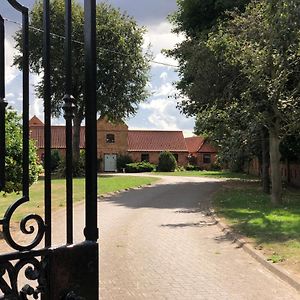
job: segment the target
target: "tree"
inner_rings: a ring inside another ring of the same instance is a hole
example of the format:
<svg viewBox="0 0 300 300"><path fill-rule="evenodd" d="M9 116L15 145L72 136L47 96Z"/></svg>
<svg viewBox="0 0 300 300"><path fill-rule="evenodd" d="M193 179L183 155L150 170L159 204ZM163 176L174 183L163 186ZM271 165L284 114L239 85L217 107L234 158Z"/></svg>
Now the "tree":
<svg viewBox="0 0 300 300"><path fill-rule="evenodd" d="M100 116L106 116L111 120L119 120L129 116L135 114L139 103L147 97L146 84L148 80L149 60L149 55L142 52L144 28L139 27L132 18L116 9L105 3L99 3L97 7L96 15L97 49L97 108ZM73 122L74 129L73 138L74 159L78 161L80 152L79 143L80 126L85 117L85 110L83 98L84 90L84 65L83 34L84 12L82 6L73 1L72 11L73 41L73 66L72 71L73 81L72 94L75 99L75 110ZM53 115L57 117L61 115L65 90L64 83L64 66L63 62L64 50L64 27L60 24L64 24L64 0L54 0L50 2L51 16L51 66L52 100ZM31 71L37 74L42 74L43 70L42 61L42 32L36 29L42 28L43 4L40 0L35 3L30 15L30 65ZM43 98L43 80L36 85L36 91L39 98ZM22 52L21 31L14 36L17 43L17 49ZM14 63L21 68L21 56L16 56Z"/></svg>
<svg viewBox="0 0 300 300"><path fill-rule="evenodd" d="M247 80L237 67L227 62L223 55L223 51L220 47L219 54L207 44L209 36L216 30L218 22L232 18L224 11L236 9L244 10L245 6L249 1L196 1L187 0L178 2L179 10L170 18L175 26L174 32L184 31L187 37L185 41L177 45L175 49L168 51L168 54L176 58L179 62L179 70L180 80L175 84L179 92L178 99L185 99L179 103L179 107L183 113L189 116L196 116L195 133L200 134L206 134L220 147L219 158L228 168L237 171L243 171L244 163L248 162L253 152L253 147L258 144L248 137L258 128L253 124L250 129L246 131L250 121L254 123L245 105L241 105L240 100L243 87Z"/></svg>
<svg viewBox="0 0 300 300"><path fill-rule="evenodd" d="M8 109L6 116L6 131L5 129L6 137L6 145L5 168L5 185L2 191L6 193L18 192L22 190L22 176L23 172L22 167L22 126L20 120L20 118L15 111ZM32 184L37 181L38 177L42 170L42 167L39 163L37 153L37 149L34 142L30 139L29 148L29 161L30 165L29 170L29 183Z"/></svg>
<svg viewBox="0 0 300 300"><path fill-rule="evenodd" d="M279 143L282 136L296 129L299 116L299 17L299 3L295 1L253 1L241 10L233 10L224 14L211 14L212 22L208 22L206 27L198 27L187 19L183 22L179 17L186 17L182 12L188 6L190 14L197 13L197 6L193 0L183 0L178 3L190 4L186 6L180 6L179 13L175 14L175 31L184 31L188 39L168 53L179 60L179 71L180 79L176 86L185 100L179 104L185 114L202 116L207 111L215 110L222 111L226 114L237 104L242 113L228 116L231 120L229 129L237 133L232 123L248 120L247 115L251 116L252 120L249 124L253 124L255 129L261 131L261 137L264 166L263 170L266 180L268 175L267 169L268 163L267 149L269 149L272 181L272 202L276 204L281 201L281 176L279 166L280 159L279 150ZM244 135L238 134L240 141L244 141ZM189 26L194 26L198 32L191 31ZM216 3L220 1L208 1L207 4ZM265 140L269 136L269 143Z"/></svg>
<svg viewBox="0 0 300 300"><path fill-rule="evenodd" d="M238 67L240 71L247 79L241 99L247 102L249 107L259 118L261 123L268 129L269 135L271 176L272 188L271 199L274 204L279 204L281 200L282 189L279 145L283 136L292 131L299 125L293 121L299 116L299 82L300 78L299 73L300 67L299 44L300 39L299 30L300 26L299 17L300 1L288 1L275 0L273 1L253 1L243 14L232 14L232 19L221 25L216 33L210 36L211 49L223 49L227 62ZM253 96L258 94L258 98Z"/></svg>

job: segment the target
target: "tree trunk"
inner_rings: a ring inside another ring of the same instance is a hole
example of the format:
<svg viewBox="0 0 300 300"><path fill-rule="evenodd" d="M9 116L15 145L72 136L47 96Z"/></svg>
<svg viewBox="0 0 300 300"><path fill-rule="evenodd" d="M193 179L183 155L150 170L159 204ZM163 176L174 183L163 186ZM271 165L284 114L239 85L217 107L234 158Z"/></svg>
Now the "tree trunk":
<svg viewBox="0 0 300 300"><path fill-rule="evenodd" d="M83 117L77 113L76 112L73 121L73 159L74 163L77 163L79 161L80 155L80 130Z"/></svg>
<svg viewBox="0 0 300 300"><path fill-rule="evenodd" d="M272 187L271 194L271 202L275 205L281 204L282 200L282 180L280 166L280 159L279 142L280 144L279 135L279 124L278 120L276 120L273 125L270 129L269 131L270 147L270 156L271 178L271 183Z"/></svg>
<svg viewBox="0 0 300 300"><path fill-rule="evenodd" d="M262 140L261 138L262 144L261 142L262 150L262 182L263 192L267 194L270 194L270 175L269 171L270 165L269 146L269 135L268 131L266 127L263 127L262 130L261 134Z"/></svg>

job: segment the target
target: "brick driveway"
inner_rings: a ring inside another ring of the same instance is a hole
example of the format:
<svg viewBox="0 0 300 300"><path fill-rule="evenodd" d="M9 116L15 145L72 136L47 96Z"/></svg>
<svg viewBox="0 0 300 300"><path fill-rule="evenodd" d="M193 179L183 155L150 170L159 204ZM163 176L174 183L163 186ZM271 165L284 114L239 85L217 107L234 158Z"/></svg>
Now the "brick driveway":
<svg viewBox="0 0 300 300"><path fill-rule="evenodd" d="M210 179L166 177L163 181L154 186L139 190L129 191L107 198L101 198L99 204L101 291L101 300L116 299L124 300L131 299L169 299L192 300L197 299L240 300L249 299L262 300L266 299L275 300L289 300L300 299L300 294L267 270L241 249L232 244L205 213L209 205L208 198L218 187L218 183ZM63 209L53 215L53 226L54 244L61 245L65 240L65 213ZM75 234L75 243L83 240L82 230L84 221L84 210L83 203L75 206L74 216ZM1 251L6 250L1 242Z"/></svg>
<svg viewBox="0 0 300 300"><path fill-rule="evenodd" d="M155 186L136 191L129 191L106 199L102 199L99 205L100 212L101 246L100 264L101 268L101 299L212 299L300 299L300 295L293 289L263 267L241 249L236 248L220 231L205 212L207 208L209 195L216 190L218 184L206 179L186 178L180 178L172 177Z"/></svg>

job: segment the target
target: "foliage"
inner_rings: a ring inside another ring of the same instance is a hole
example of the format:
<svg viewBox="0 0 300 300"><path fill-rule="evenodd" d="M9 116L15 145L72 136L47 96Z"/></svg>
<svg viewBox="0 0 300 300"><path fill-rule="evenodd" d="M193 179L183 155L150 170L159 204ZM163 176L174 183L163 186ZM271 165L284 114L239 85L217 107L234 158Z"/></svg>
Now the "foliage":
<svg viewBox="0 0 300 300"><path fill-rule="evenodd" d="M188 164L185 168L186 171L199 171L200 169L200 167L196 165L190 164Z"/></svg>
<svg viewBox="0 0 300 300"><path fill-rule="evenodd" d="M22 132L21 117L17 115L15 111L9 109L6 113L6 146L5 169L5 174L6 182L4 187L3 192L6 193L18 192L22 190L22 176L23 172L22 165ZM40 165L37 153L37 149L35 145L34 141L30 140L29 145L29 181L30 185L37 181L38 177L42 170L42 166Z"/></svg>
<svg viewBox="0 0 300 300"><path fill-rule="evenodd" d="M80 157L78 161L73 161L72 167L73 177L76 178L84 177L85 175L85 152L86 151L82 150L80 152ZM55 174L56 174L57 178L66 178L66 159L64 158L60 161L59 165Z"/></svg>
<svg viewBox="0 0 300 300"><path fill-rule="evenodd" d="M179 60L179 71L180 79L176 84L180 94L176 96L185 98L178 104L185 114L197 117L196 132L205 129L221 147L222 151L219 155L230 163L234 163L234 168L240 169L243 163L266 148L260 145L262 130L268 130L271 171L272 187L272 200L275 204L280 202L282 192L281 183L279 143L282 137L292 134L300 128L298 122L300 110L299 102L300 90L300 58L299 45L300 40L299 1L294 0L287 2L282 0L262 1L252 1L247 5L245 10L233 10L225 14L209 13L204 25L196 19L200 9L204 15L208 6L220 1L208 1L204 4L195 1L183 0L178 2L179 6L178 12L173 16L173 23L177 32L183 32L189 37L167 53Z"/></svg>
<svg viewBox="0 0 300 300"><path fill-rule="evenodd" d="M195 131L197 134L204 133L210 137L211 142L218 147L218 162L224 167L229 169L234 172L242 172L244 169L245 163L251 160L256 155L260 155L261 150L260 147L261 143L259 133L260 128L255 119L241 106L236 103L231 103L226 110L222 109L217 109L215 105L210 108L205 109L197 114L195 126Z"/></svg>
<svg viewBox="0 0 300 300"><path fill-rule="evenodd" d="M210 170L213 171L220 171L222 168L219 162L214 162L216 163L212 163L210 167Z"/></svg>
<svg viewBox="0 0 300 300"><path fill-rule="evenodd" d="M227 62L238 67L241 73L246 77L248 82L243 88L241 99L265 127L269 129L272 190L272 202L276 204L280 203L282 194L279 144L282 137L297 127L296 119L299 118L299 101L300 91L298 83L300 79L299 71L300 65L299 44L300 40L299 27L300 29L299 15L300 3L296 1L253 1L242 15L232 13L233 19L220 25L217 32L211 35L208 43L211 48L217 51L222 48Z"/></svg>
<svg viewBox="0 0 300 300"><path fill-rule="evenodd" d="M62 159L60 152L56 149L55 150L51 150L51 171L54 172L56 171L59 166Z"/></svg>
<svg viewBox="0 0 300 300"><path fill-rule="evenodd" d="M117 169L120 173L121 172L124 170L122 169L126 169L126 165L129 164L131 164L133 161L130 155L126 154L122 155L118 155L117 160Z"/></svg>
<svg viewBox="0 0 300 300"><path fill-rule="evenodd" d="M281 142L280 147L281 159L284 160L293 161L295 162L300 160L300 137L299 133L297 134L289 135L284 137Z"/></svg>
<svg viewBox="0 0 300 300"><path fill-rule="evenodd" d="M176 160L174 156L171 152L165 151L163 152L161 152L159 156L158 171L163 172L174 172L177 166L177 164Z"/></svg>
<svg viewBox="0 0 300 300"><path fill-rule="evenodd" d="M106 116L111 120L119 120L135 114L139 103L147 97L146 84L148 80L149 60L149 54L143 54L143 35L146 29L138 26L135 20L119 10L114 8L106 3L98 3L96 8L97 58L97 111L102 116ZM84 96L84 47L83 43L84 19L83 7L74 0L72 0L72 18L73 38L72 49L73 53L72 72L73 81L72 94L75 100L73 148L76 161L79 157L79 139L80 125L85 117ZM65 78L64 62L64 39L57 35L64 36L64 0L54 0L50 2L51 16L51 54L51 78L53 115L58 116L62 115L63 98L65 94L65 87L63 83ZM42 38L42 31L33 28L43 29L43 0L38 0L33 7L30 16L30 70L38 75L43 73L42 59L43 55ZM22 52L22 34L20 30L16 35L17 49ZM43 99L43 80L36 85L37 96ZM15 56L14 64L22 69L22 55Z"/></svg>
<svg viewBox="0 0 300 300"><path fill-rule="evenodd" d="M176 170L175 168L175 172L181 172L185 171L185 170L184 166L177 165Z"/></svg>
<svg viewBox="0 0 300 300"><path fill-rule="evenodd" d="M132 163L126 164L126 166L125 171L128 173L136 173L147 172L151 172L155 170L156 167L157 166L148 162L135 162L137 163Z"/></svg>
<svg viewBox="0 0 300 300"><path fill-rule="evenodd" d="M204 1L194 0L177 0L178 9L179 10L169 17L175 26L174 32L185 32L189 36L197 36L200 32L204 31L209 30L214 26L219 18L227 18L225 11L236 9L244 9L245 5L251 1L249 0L241 0L237 1L233 0L227 0L223 1L217 0L208 0Z"/></svg>

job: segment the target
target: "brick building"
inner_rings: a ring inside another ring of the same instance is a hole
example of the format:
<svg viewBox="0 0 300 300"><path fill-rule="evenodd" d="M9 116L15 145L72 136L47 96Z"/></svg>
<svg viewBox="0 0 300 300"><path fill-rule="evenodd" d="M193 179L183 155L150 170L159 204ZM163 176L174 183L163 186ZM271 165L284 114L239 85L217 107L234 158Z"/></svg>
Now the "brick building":
<svg viewBox="0 0 300 300"><path fill-rule="evenodd" d="M195 156L197 165L207 169L216 160L216 150L201 137L184 138L182 131L171 131L129 130L125 123L120 123L116 124L109 121L105 118L100 118L97 123L97 131L98 147L97 151L100 164L100 170L108 172L112 172L116 170L116 163L118 155L128 154L132 157L133 161L148 161L157 165L159 154L163 151L169 151L173 153L179 165L186 166L189 162L190 156ZM32 139L36 140L36 144L38 148L38 155L42 160L44 152L44 124L35 115L30 121L30 134ZM52 126L52 149L57 149L64 157L65 153L65 126ZM82 125L80 135L80 148L85 149L85 127Z"/></svg>
<svg viewBox="0 0 300 300"><path fill-rule="evenodd" d="M147 161L151 163L157 164L159 156L161 152L167 150L171 152L175 157L177 161L178 165L185 166L188 162L188 151L186 147L185 140L182 131L133 131L129 130L128 133L128 152L134 161Z"/></svg>
<svg viewBox="0 0 300 300"><path fill-rule="evenodd" d="M210 144L208 142L204 137L198 136L194 136L196 137L191 137L185 138L186 145L189 153L189 160L196 165L204 169L210 169L212 164L216 163L217 149Z"/></svg>

